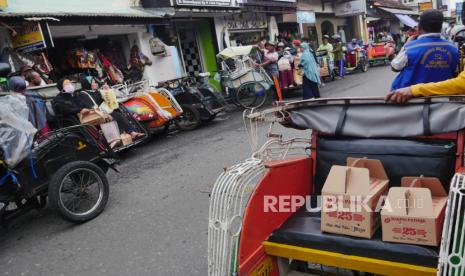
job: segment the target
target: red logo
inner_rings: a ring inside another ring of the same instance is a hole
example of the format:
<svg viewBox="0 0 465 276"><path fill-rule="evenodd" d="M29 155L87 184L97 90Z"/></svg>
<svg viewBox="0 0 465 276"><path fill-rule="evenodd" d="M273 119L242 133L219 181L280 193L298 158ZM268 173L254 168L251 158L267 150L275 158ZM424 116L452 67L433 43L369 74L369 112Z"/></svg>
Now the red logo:
<svg viewBox="0 0 465 276"><path fill-rule="evenodd" d="M384 222L386 223L390 223L391 219L390 221L390 218L385 218Z"/></svg>

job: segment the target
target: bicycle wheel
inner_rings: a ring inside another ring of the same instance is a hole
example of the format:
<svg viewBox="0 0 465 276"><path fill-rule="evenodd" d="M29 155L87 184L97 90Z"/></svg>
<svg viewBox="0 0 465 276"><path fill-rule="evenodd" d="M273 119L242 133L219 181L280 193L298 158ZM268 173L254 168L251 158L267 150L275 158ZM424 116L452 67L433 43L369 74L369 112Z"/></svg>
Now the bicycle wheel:
<svg viewBox="0 0 465 276"><path fill-rule="evenodd" d="M264 86L258 82L254 83L246 83L240 86L238 90L237 89L236 99L240 106L247 109L257 108L261 107L266 102L267 92Z"/></svg>

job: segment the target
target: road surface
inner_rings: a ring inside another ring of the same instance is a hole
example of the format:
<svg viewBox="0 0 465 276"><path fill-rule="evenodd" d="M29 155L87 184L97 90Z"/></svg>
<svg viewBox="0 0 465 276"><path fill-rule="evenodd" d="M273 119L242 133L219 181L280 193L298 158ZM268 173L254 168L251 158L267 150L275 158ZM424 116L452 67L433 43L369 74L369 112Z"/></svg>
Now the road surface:
<svg viewBox="0 0 465 276"><path fill-rule="evenodd" d="M83 225L74 225L60 219L48 210L32 213L20 219L9 230L0 230L0 275L112 275L154 275L167 276L196 275L207 276L207 229L209 198L208 194L216 178L224 167L230 166L247 158L251 154L240 111L233 111L221 116L210 124L191 132L175 132L164 138L155 139L148 144L133 150L124 155L119 174L110 173L111 195L106 211L96 219ZM358 96L385 96L394 75L387 67L372 68L366 73L355 74L328 84L320 91L324 97ZM308 135L293 130L281 129L287 135ZM266 128L260 127L261 133Z"/></svg>

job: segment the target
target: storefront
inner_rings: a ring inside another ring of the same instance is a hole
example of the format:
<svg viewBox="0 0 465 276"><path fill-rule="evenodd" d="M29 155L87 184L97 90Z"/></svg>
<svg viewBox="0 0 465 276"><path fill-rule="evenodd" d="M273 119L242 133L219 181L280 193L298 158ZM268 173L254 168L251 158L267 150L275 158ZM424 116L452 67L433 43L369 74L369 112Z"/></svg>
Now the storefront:
<svg viewBox="0 0 465 276"><path fill-rule="evenodd" d="M315 18L314 22L306 22L302 24L302 36L310 41L313 47L318 47L318 45L322 43L322 38L324 34L331 36L337 34L341 35L344 42L347 37L351 37L352 29L350 22L347 17L339 17L335 15L334 1L307 0L307 1L298 1L298 12L311 12L315 14Z"/></svg>
<svg viewBox="0 0 465 276"><path fill-rule="evenodd" d="M417 26L419 13L412 10L408 7L399 3L393 5L384 1L370 1L367 14L367 24L371 41L378 41L379 36L384 32L390 33L394 40L400 40L403 33Z"/></svg>
<svg viewBox="0 0 465 276"><path fill-rule="evenodd" d="M367 5L366 0L353 0L351 1L342 1L335 4L334 8L335 16L341 18L345 19L345 25L344 23L343 28L347 41L348 41L354 38L357 39L361 39L368 42L368 32L366 24Z"/></svg>
<svg viewBox="0 0 465 276"><path fill-rule="evenodd" d="M223 49L232 46L251 45L256 44L260 41L269 39L268 20L265 12L255 12L247 11L242 13L228 16L215 18L215 26L220 49Z"/></svg>
<svg viewBox="0 0 465 276"><path fill-rule="evenodd" d="M271 1L257 0L239 0L241 7L241 13L228 16L219 17L215 18L215 26L219 48L223 49L231 46L252 45L264 40L268 40L277 41L281 31L280 27L284 23L282 19L283 14L290 13L295 13L296 9L296 0Z"/></svg>
<svg viewBox="0 0 465 276"><path fill-rule="evenodd" d="M144 60L147 66L141 68L141 78L147 79L153 84L166 78L173 78L177 76L173 60L170 55L170 46L163 45L164 52L156 53L151 50L157 48L152 46L154 38L153 23L163 24L165 14L153 13L130 7L129 3L121 6L114 6L118 1L111 0L99 1L84 0L74 5L67 5L63 8L59 0L53 5L48 6L46 11L41 10L40 4L32 0L21 2L21 6L14 1L0 13L0 20L16 31L17 35L13 37L9 34L10 40L7 46L4 42L2 51L16 72L24 65L33 66L48 83L52 83L63 77L77 80L80 75L92 75L110 84L120 83L130 78L131 68L137 68L131 61L131 48L140 50L134 51L140 60ZM89 12L88 6L94 7L93 11Z"/></svg>
<svg viewBox="0 0 465 276"><path fill-rule="evenodd" d="M187 1L183 0L164 1L154 0L145 0L142 4L146 10L172 9L174 12L169 24L160 27L158 31L164 42L168 40L175 41L179 51L179 55L182 66L182 70L185 75L196 76L203 72L211 72L217 70L217 66L216 55L219 50L219 46L220 32L215 27L216 18L231 16L240 13L240 8L235 0L217 0L211 1L191 0Z"/></svg>

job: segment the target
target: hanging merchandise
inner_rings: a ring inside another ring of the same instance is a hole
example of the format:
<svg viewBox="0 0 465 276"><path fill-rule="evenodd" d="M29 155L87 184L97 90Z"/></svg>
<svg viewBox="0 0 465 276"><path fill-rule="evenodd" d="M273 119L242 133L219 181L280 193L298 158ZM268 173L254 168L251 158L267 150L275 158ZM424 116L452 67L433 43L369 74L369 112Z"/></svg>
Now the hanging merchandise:
<svg viewBox="0 0 465 276"><path fill-rule="evenodd" d="M137 45L134 45L131 49L130 57L131 61L131 66L137 66L143 72L146 65L150 66L152 65L152 61L144 54L142 53Z"/></svg>
<svg viewBox="0 0 465 276"><path fill-rule="evenodd" d="M124 54L123 50L120 44L111 40L109 40L105 45L103 48L102 52L114 66L116 66L119 70L124 71L127 69L127 63Z"/></svg>
<svg viewBox="0 0 465 276"><path fill-rule="evenodd" d="M102 62L103 66L105 69L110 79L113 83L123 83L124 79L124 77L121 71L117 68L102 54L99 55L100 59Z"/></svg>
<svg viewBox="0 0 465 276"><path fill-rule="evenodd" d="M78 48L80 49L75 49L70 51L68 55L68 62L71 67L71 68L78 69L95 69L98 57L97 59L97 54L93 51L88 51L84 48Z"/></svg>

